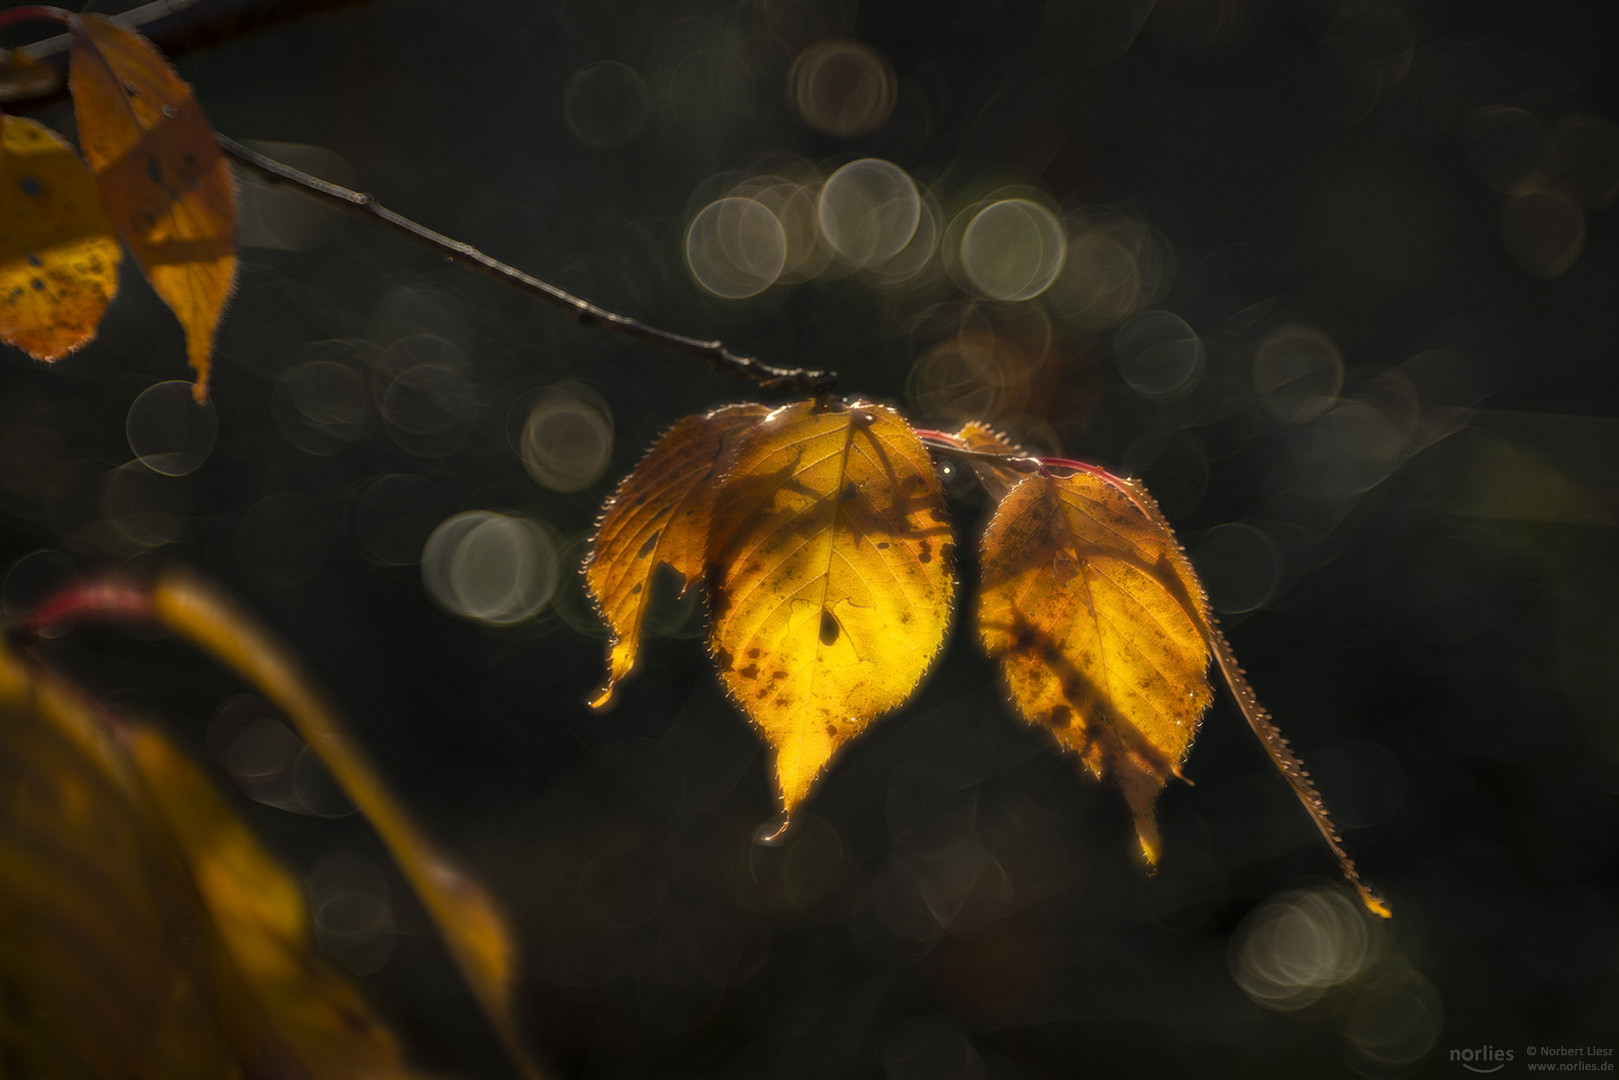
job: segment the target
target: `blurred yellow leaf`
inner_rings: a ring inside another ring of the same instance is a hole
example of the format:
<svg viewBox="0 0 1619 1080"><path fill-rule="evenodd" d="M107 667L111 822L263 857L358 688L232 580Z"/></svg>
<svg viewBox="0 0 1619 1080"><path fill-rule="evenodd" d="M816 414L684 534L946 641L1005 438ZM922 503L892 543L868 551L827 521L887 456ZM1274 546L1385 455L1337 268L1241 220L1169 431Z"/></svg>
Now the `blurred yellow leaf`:
<svg viewBox="0 0 1619 1080"><path fill-rule="evenodd" d="M586 583L611 631L607 680L590 703L594 709L609 704L616 684L630 673L636 663L641 626L651 592L653 573L660 564L668 564L681 578L684 589L702 578L711 507L724 458L737 437L769 413L763 405L737 404L682 419L657 442L619 486L606 505L585 566Z"/></svg>
<svg viewBox="0 0 1619 1080"><path fill-rule="evenodd" d="M1151 499L1138 486L1130 490L1087 472L1064 477L1026 476L1001 501L981 543L982 581L977 613L979 635L986 652L998 662L1015 707L1028 722L1046 727L1062 745L1078 754L1091 774L1118 784L1131 807L1147 862L1156 862L1160 844L1152 806L1169 775L1177 775L1213 693L1208 678L1207 605L1192 567L1161 517L1146 511Z"/></svg>
<svg viewBox="0 0 1619 1080"><path fill-rule="evenodd" d="M432 843L391 793L358 744L348 736L335 710L304 676L286 649L253 619L212 588L182 571L161 578L151 597L154 615L242 676L280 709L374 828L429 913L477 999L525 1077L542 1075L518 1037L512 1015L511 986L515 971L515 946L502 916L489 896Z"/></svg>
<svg viewBox="0 0 1619 1080"><path fill-rule="evenodd" d="M0 1021L0 1045L30 1075L182 1079L274 1075L400 1077L408 1075L398 1045L348 980L313 950L302 893L296 881L260 847L198 767L157 730L139 722L105 715L57 679L31 670L0 644L0 926L0 989L7 1009Z"/></svg>
<svg viewBox="0 0 1619 1080"><path fill-rule="evenodd" d="M900 706L914 691L945 640L953 598L953 550L948 513L929 455L905 421L885 406L857 403L845 407L804 402L780 408L743 434L715 501L708 547L713 622L710 642L724 685L773 746L782 808L789 813L803 800L832 755L876 718Z"/></svg>
<svg viewBox="0 0 1619 1080"><path fill-rule="evenodd" d="M44 361L53 361L91 341L116 288L121 251L90 172L70 146L55 133L30 119L0 115L0 282L0 339Z"/></svg>
<svg viewBox="0 0 1619 1080"><path fill-rule="evenodd" d="M237 263L235 188L210 126L190 90L147 39L101 15L87 14L73 19L69 82L83 151L99 183L104 205L156 292L173 311L186 332L188 359L196 374L195 397L206 400L214 333L233 287Z"/></svg>
<svg viewBox="0 0 1619 1080"><path fill-rule="evenodd" d="M146 796L213 923L214 934L202 936L216 989L216 1015L245 1062L287 1068L316 1066L321 1076L362 1077L403 1074L404 1063L394 1038L372 1013L351 982L314 951L301 886L261 848L195 763L154 727L131 725L122 740L139 772Z"/></svg>

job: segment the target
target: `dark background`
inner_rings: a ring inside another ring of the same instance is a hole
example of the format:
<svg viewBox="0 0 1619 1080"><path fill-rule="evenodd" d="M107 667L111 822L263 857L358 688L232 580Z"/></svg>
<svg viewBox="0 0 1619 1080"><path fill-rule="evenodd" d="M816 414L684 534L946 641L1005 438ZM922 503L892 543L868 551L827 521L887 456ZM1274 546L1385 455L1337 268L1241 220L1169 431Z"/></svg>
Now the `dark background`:
<svg viewBox="0 0 1619 1080"><path fill-rule="evenodd" d="M332 692L403 799L502 898L524 946L521 1021L561 1077L1463 1076L1452 1050L1535 1047L1619 1045L1618 707L1619 277L1614 228L1619 156L1612 20L1608 4L1120 0L1108 3L440 3L379 0L178 59L216 126L605 305L783 363L838 369L844 390L896 404L921 426L983 416L1030 444L1142 475L1200 566L1254 685L1313 769L1353 853L1395 908L1389 923L1363 915L1290 794L1223 698L1160 809L1165 855L1156 877L1142 873L1124 804L1016 720L962 626L916 699L841 755L781 847L752 843L774 811L765 754L707 669L699 609L666 596L638 673L606 716L587 711L605 645L574 571L601 503L654 437L683 414L757 394L700 362L599 331L370 227L246 186L243 270L217 345L212 453L186 476L155 473L136 454L191 447L196 414L134 405L148 386L185 377L181 333L130 265L97 343L52 367L0 356L0 599L11 614L77 570L182 563L212 575L266 617ZM308 880L323 945L356 970L428 1069L500 1076L502 1060L398 875L262 708L176 643L95 630L42 647L96 692L159 711L243 790L243 812ZM704 205L774 175L807 206L819 182L864 156L894 162L931 196L947 251L907 282L815 258L752 298L715 298L688 271L684 233ZM532 619L495 627L433 602L417 561L433 527L462 510L531 520L531 556L557 587ZM1045 206L1068 239L1063 273L1038 297L1011 304L981 295L946 224L1006 196ZM837 39L869 48L797 98L794 59ZM524 470L524 423L534 410L563 417L536 435L554 465L549 487ZM988 507L960 477L950 482L965 552Z"/></svg>

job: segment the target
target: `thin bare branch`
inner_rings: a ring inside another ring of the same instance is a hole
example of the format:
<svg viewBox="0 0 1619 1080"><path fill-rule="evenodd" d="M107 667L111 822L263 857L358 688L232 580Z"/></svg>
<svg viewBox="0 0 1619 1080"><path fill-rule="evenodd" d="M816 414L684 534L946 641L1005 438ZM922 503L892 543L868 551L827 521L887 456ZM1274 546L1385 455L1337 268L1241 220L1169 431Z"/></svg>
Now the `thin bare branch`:
<svg viewBox="0 0 1619 1080"><path fill-rule="evenodd" d="M366 0L156 0L111 16L115 22L138 29L170 57L196 51L324 11L356 5ZM60 34L17 48L14 60L0 52L0 100L10 112L31 111L63 99L66 94L66 56L71 44L70 34Z"/></svg>
<svg viewBox="0 0 1619 1080"><path fill-rule="evenodd" d="M610 311L500 261L463 242L448 237L384 207L374 197L320 179L258 153L225 136L215 134L225 155L269 182L291 185L311 197L346 210L365 215L391 230L433 250L455 262L520 289L574 315L581 324L606 327L624 335L704 359L716 369L759 382L764 388L825 396L835 388L837 376L835 372L776 367L729 350L721 340L702 340L654 327L626 315Z"/></svg>

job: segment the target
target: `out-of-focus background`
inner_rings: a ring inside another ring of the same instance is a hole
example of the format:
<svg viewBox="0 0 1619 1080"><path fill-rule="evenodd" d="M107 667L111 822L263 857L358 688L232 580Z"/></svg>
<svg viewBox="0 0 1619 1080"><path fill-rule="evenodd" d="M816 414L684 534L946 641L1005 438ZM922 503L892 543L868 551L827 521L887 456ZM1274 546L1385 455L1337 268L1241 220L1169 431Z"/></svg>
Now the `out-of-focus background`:
<svg viewBox="0 0 1619 1080"><path fill-rule="evenodd" d="M962 627L914 702L843 753L780 847L752 842L774 811L762 747L707 670L700 604L662 597L639 672L607 716L586 710L606 645L576 571L600 504L651 441L681 415L757 393L694 360L593 329L370 227L244 177L243 272L219 339L211 406L190 407L180 331L130 266L97 343L51 368L0 355L0 606L13 615L81 570L181 563L212 575L268 619L329 689L402 797L501 899L523 943L520 1019L559 1077L620 1077L1451 1076L1468 1050L1537 1047L1619 1045L1619 375L1619 115L1612 11L1606 3L1321 0L466 2L379 0L179 58L216 128L612 308L784 364L838 369L845 391L892 403L926 427L984 418L1026 444L1142 476L1181 533L1257 689L1311 766L1354 854L1395 908L1388 923L1366 916L1228 701L1214 705L1186 771L1160 802L1165 860L1146 877L1123 803L1015 718ZM271 709L173 642L86 631L42 647L97 694L159 713L239 791L244 814L305 879L321 946L359 977L428 1069L501 1076L501 1057L396 870ZM949 478L965 552L988 507L970 479Z"/></svg>

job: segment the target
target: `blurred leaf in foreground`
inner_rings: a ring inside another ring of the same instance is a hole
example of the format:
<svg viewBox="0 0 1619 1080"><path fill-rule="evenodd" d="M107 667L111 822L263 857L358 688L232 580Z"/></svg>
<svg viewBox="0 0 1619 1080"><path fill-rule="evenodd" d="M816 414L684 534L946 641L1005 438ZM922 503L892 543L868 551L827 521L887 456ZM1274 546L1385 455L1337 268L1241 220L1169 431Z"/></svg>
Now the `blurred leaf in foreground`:
<svg viewBox="0 0 1619 1080"><path fill-rule="evenodd" d="M37 1076L189 1078L266 1076L393 1077L409 1075L398 1046L350 981L314 950L299 884L260 847L199 768L156 727L104 714L60 680L36 671L0 644L0 927L0 985L5 1003L0 1038L9 1059Z"/></svg>

